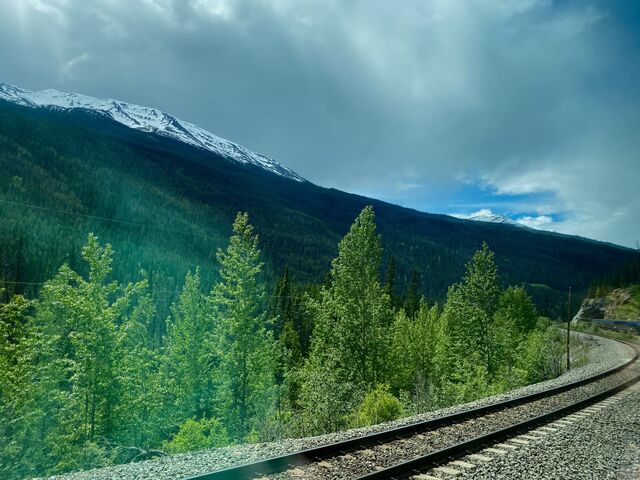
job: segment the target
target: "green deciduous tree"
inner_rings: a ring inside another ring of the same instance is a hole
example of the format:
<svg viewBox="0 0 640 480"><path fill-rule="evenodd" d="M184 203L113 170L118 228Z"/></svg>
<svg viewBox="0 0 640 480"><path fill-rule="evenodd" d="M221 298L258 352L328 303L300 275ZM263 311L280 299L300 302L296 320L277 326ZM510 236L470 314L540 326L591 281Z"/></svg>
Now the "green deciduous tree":
<svg viewBox="0 0 640 480"><path fill-rule="evenodd" d="M308 302L315 324L311 353L305 371L307 381L302 390L302 402L315 423L331 428L339 424L345 413L352 407L349 403L361 399L365 392L386 381L389 375L389 331L393 313L389 296L381 286L379 278L381 255L380 239L376 232L375 217L372 207L365 207L339 245L339 253L332 263L330 284L321 291L320 300ZM332 412L325 407L335 401L341 402L341 407ZM341 385L339 389L331 390L337 385ZM341 400L340 394L344 394L345 398ZM323 417L331 414L333 418ZM334 394L334 399L328 396Z"/></svg>
<svg viewBox="0 0 640 480"><path fill-rule="evenodd" d="M361 404L353 416L352 424L357 427L371 425L396 419L400 417L403 413L403 408L401 403L389 390L389 386L385 384L381 384L366 393Z"/></svg>
<svg viewBox="0 0 640 480"><path fill-rule="evenodd" d="M407 392L411 394L415 411L424 411L432 404L431 390L434 379L434 360L436 349L440 334L440 324L441 318L438 306L429 308L423 298L413 321L409 318L401 308L396 314L392 330L392 339L391 364L393 368L391 379L391 384L396 391Z"/></svg>
<svg viewBox="0 0 640 480"><path fill-rule="evenodd" d="M508 385L512 387L521 383L522 371L513 371L522 355L522 346L530 332L535 328L537 320L537 314L531 299L522 287L510 287L501 294L497 309L494 315L494 319L490 327L490 344L492 352L491 358L492 362L491 371L501 375Z"/></svg>
<svg viewBox="0 0 640 480"><path fill-rule="evenodd" d="M26 439L24 429L24 393L30 386L28 382L27 365L20 360L24 357L25 339L25 329L31 302L21 295L15 295L6 303L0 304L0 478L13 478L15 472L12 467L18 464Z"/></svg>
<svg viewBox="0 0 640 480"><path fill-rule="evenodd" d="M466 358L482 366L490 373L492 367L491 358L492 351L490 337L490 330L494 314L498 305L500 290L499 280L493 254L485 243L473 256L467 265L465 274L461 282L450 287L444 312L451 341L452 355L457 358Z"/></svg>
<svg viewBox="0 0 640 480"><path fill-rule="evenodd" d="M177 433L164 447L169 453L182 453L191 451L224 446L229 442L225 428L217 418L203 418L199 420L189 419L183 423Z"/></svg>
<svg viewBox="0 0 640 480"><path fill-rule="evenodd" d="M20 360L27 373L28 386L23 393L22 411L24 420L21 425L24 438L20 461L24 471L60 471L97 465L105 463L105 452L101 445L105 439L117 441L119 409L123 406L123 393L132 385L126 371L132 352L140 349L140 345L131 345L127 354L118 355L118 344L139 319L145 301L136 302L146 287L145 281L123 287L107 280L111 270L112 252L110 245L102 247L95 236L90 235L82 253L89 271L87 279L63 264L56 276L45 284L37 301L33 303L35 313L29 321ZM136 370L135 375L144 374Z"/></svg>

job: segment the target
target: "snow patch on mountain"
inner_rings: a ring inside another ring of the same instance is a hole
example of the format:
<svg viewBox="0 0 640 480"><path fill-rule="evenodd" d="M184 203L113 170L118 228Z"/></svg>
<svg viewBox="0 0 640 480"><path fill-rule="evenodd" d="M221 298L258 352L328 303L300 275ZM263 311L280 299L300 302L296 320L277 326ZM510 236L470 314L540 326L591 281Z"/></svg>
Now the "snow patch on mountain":
<svg viewBox="0 0 640 480"><path fill-rule="evenodd" d="M493 223L506 224L521 227L525 227L525 225L502 214L496 214L489 211L487 212L482 212L474 214L467 218L470 220L486 222Z"/></svg>
<svg viewBox="0 0 640 480"><path fill-rule="evenodd" d="M50 89L35 92L21 89L12 85L0 83L0 99L32 108L49 108L65 110L83 109L88 110L109 118L130 128L168 137L224 157L242 164L251 164L278 175L300 182L307 181L290 169L263 155L253 152L242 146L222 138L195 125L181 120L154 108L140 106L111 99L100 99L79 94L61 92L56 90Z"/></svg>
<svg viewBox="0 0 640 480"><path fill-rule="evenodd" d="M507 215L495 213L486 207L470 214L451 214L454 217L468 220L511 225L521 228L527 228L538 229L549 224L548 220L549 218L553 224L551 217L529 217L528 216L517 218L508 217ZM544 218L545 222L539 219Z"/></svg>

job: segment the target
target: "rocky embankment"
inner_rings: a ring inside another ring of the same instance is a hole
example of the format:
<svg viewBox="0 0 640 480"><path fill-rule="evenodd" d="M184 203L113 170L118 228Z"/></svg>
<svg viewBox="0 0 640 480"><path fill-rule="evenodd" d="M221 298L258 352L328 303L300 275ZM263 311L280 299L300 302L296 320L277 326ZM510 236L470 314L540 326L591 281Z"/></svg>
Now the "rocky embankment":
<svg viewBox="0 0 640 480"><path fill-rule="evenodd" d="M580 309L574 317L573 322L593 320L595 319L610 320L636 320L640 319L640 285L633 285L629 287L615 289L606 295L595 298L586 298L583 302Z"/></svg>

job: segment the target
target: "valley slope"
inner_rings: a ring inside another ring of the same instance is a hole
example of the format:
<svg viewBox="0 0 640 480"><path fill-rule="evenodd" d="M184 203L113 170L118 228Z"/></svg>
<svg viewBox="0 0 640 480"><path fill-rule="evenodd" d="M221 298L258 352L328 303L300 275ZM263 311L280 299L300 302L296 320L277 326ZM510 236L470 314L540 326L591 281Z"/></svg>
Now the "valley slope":
<svg viewBox="0 0 640 480"><path fill-rule="evenodd" d="M81 270L80 252L89 232L95 232L102 242L110 242L115 249L114 273L122 282L148 276L155 296L168 304L181 287L185 273L199 264L208 285L215 279L215 251L226 244L234 215L240 210L248 211L259 235L269 278L275 277L287 264L295 280L321 283L337 250L337 243L361 209L373 204L386 253L395 256L399 285L407 282L415 268L420 274L423 291L431 301L443 298L449 285L459 279L472 252L486 241L496 254L496 260L505 283L526 285L543 311L551 312L570 284L579 295L595 279L628 261L636 254L632 250L591 240L507 225L471 221L421 212L320 186L248 163L239 163L222 154L200 148L153 132L133 129L105 117L83 110L35 109L0 100L0 288L5 287L5 296L17 291L31 294L65 262Z"/></svg>

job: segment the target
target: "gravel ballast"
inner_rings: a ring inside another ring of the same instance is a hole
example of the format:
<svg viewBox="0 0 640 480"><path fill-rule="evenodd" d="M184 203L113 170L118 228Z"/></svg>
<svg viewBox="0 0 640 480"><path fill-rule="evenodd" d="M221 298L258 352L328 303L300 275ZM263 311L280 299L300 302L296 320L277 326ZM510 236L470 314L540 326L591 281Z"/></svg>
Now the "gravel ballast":
<svg viewBox="0 0 640 480"><path fill-rule="evenodd" d="M370 433L440 416L525 395L583 379L617 366L629 360L633 355L633 349L614 341L575 332L576 337L589 344L588 361L585 365L573 369L557 378L472 402L366 428L352 429L325 435L260 444L234 446L166 457L153 460L79 472L53 477L68 480L101 479L174 479L225 468L297 451L316 446L365 435Z"/></svg>
<svg viewBox="0 0 640 480"><path fill-rule="evenodd" d="M489 452L481 452L491 457L491 462L473 462L477 467L467 470L458 468L461 473L455 478L471 478L481 480L506 479L554 479L599 480L611 479L624 480L637 480L640 476L640 393L640 383L616 396L599 411L577 419L574 423L561 428L556 426L556 430L514 450L509 450L507 454L493 455ZM438 478L448 478L435 470L431 475Z"/></svg>

